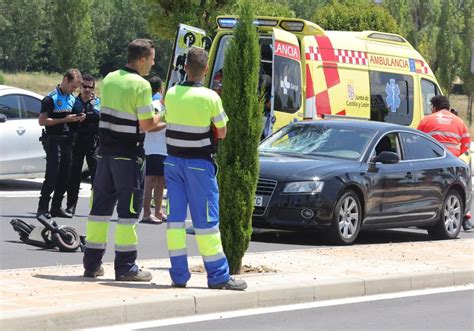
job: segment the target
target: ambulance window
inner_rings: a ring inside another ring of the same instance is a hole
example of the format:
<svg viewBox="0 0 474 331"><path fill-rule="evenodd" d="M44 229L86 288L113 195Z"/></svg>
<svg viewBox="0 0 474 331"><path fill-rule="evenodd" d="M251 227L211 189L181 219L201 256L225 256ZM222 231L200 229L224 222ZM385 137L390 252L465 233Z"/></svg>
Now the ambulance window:
<svg viewBox="0 0 474 331"><path fill-rule="evenodd" d="M230 42L231 35L225 35L220 39L218 48L216 56L214 61L214 65L212 73L212 78L210 84L210 88L214 90L220 94L222 90L222 79L223 75L222 68L223 70L225 52L229 45L229 40Z"/></svg>
<svg viewBox="0 0 474 331"><path fill-rule="evenodd" d="M424 79L421 80L422 97L423 107L423 111L425 115L430 115L431 113L431 104L430 102L431 98L439 94L438 90L435 84L432 82L428 80Z"/></svg>
<svg viewBox="0 0 474 331"><path fill-rule="evenodd" d="M295 113L301 108L301 84L302 80L301 75L300 62L279 56L275 56L274 71L273 83L274 91L274 110L289 113Z"/></svg>
<svg viewBox="0 0 474 331"><path fill-rule="evenodd" d="M398 74L374 71L370 71L371 108L371 120L386 122L408 126L412 123L413 113L413 79L411 76Z"/></svg>

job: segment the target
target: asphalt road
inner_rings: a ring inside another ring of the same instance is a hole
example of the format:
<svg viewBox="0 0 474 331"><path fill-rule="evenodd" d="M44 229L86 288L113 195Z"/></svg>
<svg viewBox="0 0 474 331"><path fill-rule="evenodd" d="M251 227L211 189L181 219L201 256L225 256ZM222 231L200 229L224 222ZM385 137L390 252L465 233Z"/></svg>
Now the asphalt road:
<svg viewBox="0 0 474 331"><path fill-rule="evenodd" d="M37 196L41 186L41 182L29 181L13 181L0 181L0 268L5 269L59 265L82 264L82 253L78 251L74 253L62 253L56 250L46 250L21 243L17 234L9 223L12 218L19 218L34 225L40 225L35 218L38 200ZM248 251L253 252L311 248L325 246L330 247L324 242L322 234L306 232L264 231L256 230L251 240ZM165 232L166 224L158 225L140 224L137 228L139 237L138 258L145 259L164 258L168 257ZM356 245L430 240L425 230L413 229L396 229L361 233ZM85 234L85 228L89 207L89 198L82 197L79 202L74 219L55 219L59 225L70 225L77 229L80 234ZM114 258L114 242L110 239L103 262L112 262ZM188 238L188 252L190 256L198 255L197 245L191 234ZM474 237L474 232L460 232L460 238ZM113 229L116 224L112 222L109 231L109 237L113 240Z"/></svg>
<svg viewBox="0 0 474 331"><path fill-rule="evenodd" d="M363 299L367 301L344 304L335 304L328 300L326 306L316 303L317 308L296 308L304 305L287 306L278 312L282 307L275 307L273 313L259 313L254 310L245 315L236 311L235 315L242 315L237 317L227 317L233 315L225 313L208 315L210 319L206 320L206 316L185 318L186 322L182 319L176 318L176 324L166 324L166 320L156 321L155 326L153 321L128 326L136 330L166 330L170 331L197 330L311 330L451 330L473 330L474 324L474 290L465 290L453 292L421 295L379 300ZM118 327L129 328L125 326L114 326L114 330ZM340 301L357 301L350 299ZM193 323L192 319L201 321Z"/></svg>

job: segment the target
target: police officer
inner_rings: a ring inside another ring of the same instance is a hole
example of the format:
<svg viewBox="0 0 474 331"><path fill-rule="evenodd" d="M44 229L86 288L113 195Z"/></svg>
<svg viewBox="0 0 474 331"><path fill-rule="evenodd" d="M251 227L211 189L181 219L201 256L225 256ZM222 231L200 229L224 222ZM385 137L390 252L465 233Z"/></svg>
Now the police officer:
<svg viewBox="0 0 474 331"><path fill-rule="evenodd" d="M73 110L74 114L86 114L85 120L80 123L72 124L75 134L72 156L72 162L67 192L67 205L66 212L70 214L74 215L78 199L79 190L82 177L82 169L85 157L91 177L93 183L96 167L96 146L98 142L99 121L100 99L96 97L94 92L95 86L95 78L87 73L82 76L83 81L81 85L81 92L76 98Z"/></svg>
<svg viewBox="0 0 474 331"><path fill-rule="evenodd" d="M170 274L174 287L185 287L190 277L187 259L185 222L188 203L190 210L199 251L202 256L208 277L208 287L214 289L244 290L247 286L245 281L230 278L227 258L223 251L219 229L219 197L216 176L217 168L211 156L213 149L212 139L213 135L211 125L216 126L217 136L221 139L225 138L227 117L223 109L220 97L217 93L204 87L202 82L207 71L207 51L193 46L188 53L185 68L188 80L180 85L172 87L165 96L166 116L166 132L168 156L165 162L165 176L168 193L168 211L167 242L171 263Z"/></svg>
<svg viewBox="0 0 474 331"><path fill-rule="evenodd" d="M37 212L37 217L43 215L48 218L53 217L63 217L72 218L71 214L65 212L61 206L67 184L70 168L73 140L73 136L69 124L83 121L85 117L84 113L80 115L73 114L73 106L75 102L75 98L72 93L78 88L82 80L80 71L76 69L69 69L64 76L61 83L42 100L41 111L39 118L39 124L45 127L41 139L46 155L46 167L45 178L42 187ZM49 211L49 203L54 190L54 195L52 200L50 214Z"/></svg>
<svg viewBox="0 0 474 331"><path fill-rule="evenodd" d="M93 200L86 231L86 246L83 259L84 277L97 277L103 275L102 258L105 252L109 222L116 204L118 217L115 229L115 279L121 281L149 281L153 278L150 272L141 270L136 264L138 239L136 229L143 202L143 149L144 131L149 131L157 128L160 116L155 114L152 103L152 94L149 82L140 76L148 75L154 62L155 50L152 41L147 39L135 39L128 46L126 66L107 75L103 81L101 97L101 112L99 126L99 143L97 169L93 185Z"/></svg>

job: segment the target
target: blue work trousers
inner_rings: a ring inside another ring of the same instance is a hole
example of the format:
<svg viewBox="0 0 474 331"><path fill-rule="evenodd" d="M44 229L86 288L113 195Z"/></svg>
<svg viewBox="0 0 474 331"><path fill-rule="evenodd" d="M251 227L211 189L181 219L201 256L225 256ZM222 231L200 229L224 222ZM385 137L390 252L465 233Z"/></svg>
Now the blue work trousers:
<svg viewBox="0 0 474 331"><path fill-rule="evenodd" d="M208 278L208 285L214 285L228 281L230 277L228 262L222 247L219 229L219 195L216 177L217 167L213 161L205 159L191 159L168 156L164 162L168 201L168 225L167 233L168 247L171 263L170 276L175 284L185 284L191 276L188 268L185 225L188 203L199 250L204 262Z"/></svg>

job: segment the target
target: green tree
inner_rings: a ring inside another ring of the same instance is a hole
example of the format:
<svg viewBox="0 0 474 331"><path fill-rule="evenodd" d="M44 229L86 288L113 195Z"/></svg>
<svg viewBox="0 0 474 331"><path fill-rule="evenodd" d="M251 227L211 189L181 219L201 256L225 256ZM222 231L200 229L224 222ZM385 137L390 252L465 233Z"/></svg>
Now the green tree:
<svg viewBox="0 0 474 331"><path fill-rule="evenodd" d="M145 1L123 0L109 0L110 6L107 4L100 4L101 0L96 0L97 8L101 9L106 17L105 22L105 26L96 28L97 34L97 39L104 41L99 48L102 54L99 67L102 76L125 65L127 58L126 50L128 45L133 39L140 38L151 38L150 28L148 24L148 15L150 12L150 5Z"/></svg>
<svg viewBox="0 0 474 331"><path fill-rule="evenodd" d="M473 120L472 111L472 106L474 91L474 75L471 71L471 57L474 56L474 9L473 11L474 4L473 0L463 0L464 28L462 35L463 45L461 49L462 52L460 61L461 65L461 70L460 75L463 81L464 92L469 96L468 104L468 117L469 125L471 125Z"/></svg>
<svg viewBox="0 0 474 331"><path fill-rule="evenodd" d="M408 0L387 0L384 2L384 6L389 12L395 20L400 29L400 34L406 38L410 41L414 40L415 26L412 18L413 6L414 1Z"/></svg>
<svg viewBox="0 0 474 331"><path fill-rule="evenodd" d="M33 69L38 69L41 65L46 63L45 52L48 35L49 31L45 17L46 1L42 0L36 0L32 1L24 0L0 0L0 67L5 70L10 71L23 71Z"/></svg>
<svg viewBox="0 0 474 331"><path fill-rule="evenodd" d="M174 39L178 24L182 23L201 28L209 32L215 31L215 18L222 9L234 3L236 0L213 0L209 1L185 0L178 1L172 0L146 0L150 7L150 27L151 31L154 35L164 39Z"/></svg>
<svg viewBox="0 0 474 331"><path fill-rule="evenodd" d="M320 8L312 17L312 21L319 25L323 28L329 30L361 31L366 30L373 30L394 33L399 33L400 30L395 20L385 8L376 5L372 2L367 0L349 0L342 2L336 0L332 0L326 5Z"/></svg>
<svg viewBox="0 0 474 331"><path fill-rule="evenodd" d="M97 65L95 44L93 37L91 10L92 0L55 0L52 6L53 8L52 12L49 16L52 21L52 41L58 67L59 71L65 71L67 68L76 67L82 71L94 73L97 69Z"/></svg>
<svg viewBox="0 0 474 331"><path fill-rule="evenodd" d="M217 158L220 169L218 177L220 192L220 227L224 250L228 258L231 274L240 273L241 262L249 243L252 231L252 216L259 169L257 148L262 130L262 112L263 106L258 97L258 85L260 61L260 50L257 31L253 25L253 11L250 0L244 0L240 9L240 19L225 56L224 64L223 91L222 97L224 108L229 118L227 137L220 144Z"/></svg>
<svg viewBox="0 0 474 331"><path fill-rule="evenodd" d="M415 49L417 49L429 64L432 69L435 70L436 54L436 50L437 46L435 41L437 40L439 31L438 23L441 12L441 0L413 0L409 1L403 0L385 0L384 5L396 20L401 30L401 34L405 36Z"/></svg>
<svg viewBox="0 0 474 331"><path fill-rule="evenodd" d="M220 15L234 15L246 0L220 0L208 1L186 0L181 1L167 0L146 0L150 7L150 31L156 36L162 39L174 40L178 24L182 23L203 29L212 36L215 32L217 28L216 23L216 17ZM286 2L288 0L276 2L268 0L254 0L252 4L252 10L254 15L267 16L273 16L294 17L294 13L288 6Z"/></svg>
<svg viewBox="0 0 474 331"><path fill-rule="evenodd" d="M327 4L329 0L286 0L286 5L295 13L295 17L307 20L311 20L316 11L320 9L323 6Z"/></svg>
<svg viewBox="0 0 474 331"><path fill-rule="evenodd" d="M274 1L264 0L252 0L252 14L256 16L262 16L285 17L295 17L295 14L285 2L286 1L280 1L280 3ZM224 7L222 11L219 15L232 15L238 11L240 7L244 6L245 0L237 0L237 2L231 5Z"/></svg>
<svg viewBox="0 0 474 331"><path fill-rule="evenodd" d="M439 83L444 90L446 94L450 93L451 86L456 74L460 72L461 49L463 46L461 35L461 33L464 29L464 14L459 11L459 4L449 0L442 0L442 9L438 24L440 30L436 42L436 58L435 73Z"/></svg>

